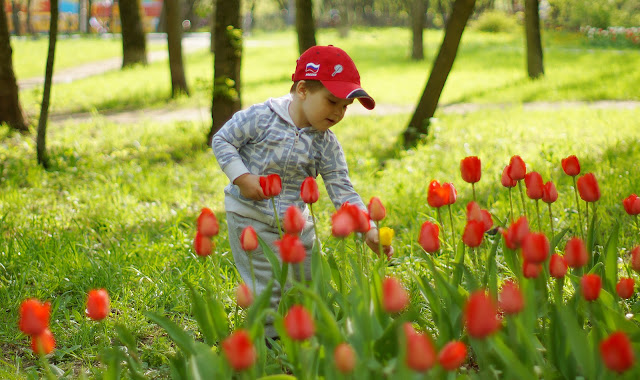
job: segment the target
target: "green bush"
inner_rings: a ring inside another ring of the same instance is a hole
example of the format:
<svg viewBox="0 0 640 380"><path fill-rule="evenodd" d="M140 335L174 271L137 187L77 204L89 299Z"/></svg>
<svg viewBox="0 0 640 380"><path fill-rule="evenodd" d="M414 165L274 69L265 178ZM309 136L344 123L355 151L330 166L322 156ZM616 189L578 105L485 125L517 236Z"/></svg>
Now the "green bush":
<svg viewBox="0 0 640 380"><path fill-rule="evenodd" d="M470 25L475 29L479 31L495 33L504 32L510 32L516 29L518 25L517 21L514 16L508 14L500 11L489 11L481 14L477 20Z"/></svg>
<svg viewBox="0 0 640 380"><path fill-rule="evenodd" d="M582 26L590 25L590 26L603 29L613 25L625 27L632 27L640 25L640 0L594 0L587 2L580 0L549 0L549 4L551 9L547 22L553 26L577 30Z"/></svg>

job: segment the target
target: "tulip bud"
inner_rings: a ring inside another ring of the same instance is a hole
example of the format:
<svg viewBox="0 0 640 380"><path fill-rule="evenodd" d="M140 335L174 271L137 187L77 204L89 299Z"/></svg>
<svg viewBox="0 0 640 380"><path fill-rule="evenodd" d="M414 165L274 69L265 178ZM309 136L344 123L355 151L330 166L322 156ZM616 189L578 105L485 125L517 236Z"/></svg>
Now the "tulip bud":
<svg viewBox="0 0 640 380"><path fill-rule="evenodd" d="M460 167L462 178L465 182L471 183L475 183L479 181L481 177L481 160L476 156L470 156L461 160Z"/></svg>
<svg viewBox="0 0 640 380"><path fill-rule="evenodd" d="M494 300L486 293L482 289L471 294L466 304L464 311L464 319L467 330L471 337L479 339L485 338L500 329L501 325L497 317L497 307Z"/></svg>
<svg viewBox="0 0 640 380"><path fill-rule="evenodd" d="M499 302L498 300L499 308L506 314L512 315L520 312L524 307L524 298L522 293L517 284L511 280L507 280L503 285L501 290L499 294Z"/></svg>
<svg viewBox="0 0 640 380"><path fill-rule="evenodd" d="M265 196L269 198L275 197L280 194L282 187L281 177L277 174L270 174L266 176L261 176L259 179L260 185L262 189Z"/></svg>
<svg viewBox="0 0 640 380"><path fill-rule="evenodd" d="M623 299L627 299L631 298L632 295L633 297L634 289L634 280L631 278L621 278L617 284L616 287L616 291L619 297Z"/></svg>
<svg viewBox="0 0 640 380"><path fill-rule="evenodd" d="M521 243L524 238L529 232L528 222L526 217L520 217L517 221L511 224L506 232L503 231L503 235L505 239L505 243L508 248L514 250L520 247Z"/></svg>
<svg viewBox="0 0 640 380"><path fill-rule="evenodd" d="M524 261L523 259L523 273L524 277L530 279L537 278L541 272L543 267L542 268L542 264L530 262L525 259Z"/></svg>
<svg viewBox="0 0 640 380"><path fill-rule="evenodd" d="M51 331L47 328L38 334L31 335L31 347L34 353L41 355L46 355L51 353L55 348L56 344L55 339Z"/></svg>
<svg viewBox="0 0 640 380"><path fill-rule="evenodd" d="M554 184L550 181L548 181L548 182L544 184L543 191L542 200L546 203L550 204L555 202L556 201L558 197L558 193Z"/></svg>
<svg viewBox="0 0 640 380"><path fill-rule="evenodd" d="M599 200L601 195L600 191L599 186L595 177L592 173L588 173L578 179L577 184L578 191L581 198L582 199L587 202L595 202Z"/></svg>
<svg viewBox="0 0 640 380"><path fill-rule="evenodd" d="M640 246L637 246L632 249L631 254L631 260L630 264L632 269L637 272L640 272Z"/></svg>
<svg viewBox="0 0 640 380"><path fill-rule="evenodd" d="M463 242L468 246L472 248L477 247L482 243L484 232L484 223L481 221L471 220L467 222L464 230L462 238Z"/></svg>
<svg viewBox="0 0 640 380"><path fill-rule="evenodd" d="M634 216L640 214L640 197L639 197L635 194L631 194L631 195L623 200L623 205L625 210L628 215Z"/></svg>
<svg viewBox="0 0 640 380"><path fill-rule="evenodd" d="M406 322L403 326L406 340L406 363L408 367L417 372L424 372L432 368L436 361L437 357L435 348L430 338L426 334L416 332L410 323Z"/></svg>
<svg viewBox="0 0 640 380"><path fill-rule="evenodd" d="M290 205L285 212L283 223L284 231L289 234L295 235L299 235L303 231L306 221L302 213L298 207L294 205Z"/></svg>
<svg viewBox="0 0 640 380"><path fill-rule="evenodd" d="M542 178L540 174L536 172L530 172L525 175L525 183L527 196L531 199L537 200L543 198L543 188L544 186Z"/></svg>
<svg viewBox="0 0 640 380"><path fill-rule="evenodd" d="M388 313L397 313L403 310L409 303L409 294L404 288L398 280L392 277L388 277L383 280L382 287L382 297L383 309Z"/></svg>
<svg viewBox="0 0 640 380"><path fill-rule="evenodd" d="M99 289L90 290L87 297L86 308L86 313L88 317L94 320L99 321L107 317L110 311L110 302L108 292L103 288Z"/></svg>
<svg viewBox="0 0 640 380"><path fill-rule="evenodd" d="M585 244L583 240L579 238L575 237L570 239L567 243L565 247L565 253L564 257L569 267L575 268L579 268L587 264L589 259Z"/></svg>
<svg viewBox="0 0 640 380"><path fill-rule="evenodd" d="M285 233L281 240L277 240L275 243L279 248L280 250L282 261L288 263L298 263L303 262L306 256L306 250L302 242L297 235L292 235Z"/></svg>
<svg viewBox="0 0 640 380"><path fill-rule="evenodd" d="M466 360L467 354L467 348L465 344L459 341L450 341L443 347L437 357L438 361L443 368L448 371L454 371L460 367Z"/></svg>
<svg viewBox="0 0 640 380"><path fill-rule="evenodd" d="M347 343L343 342L336 347L334 351L334 359L336 367L341 373L346 374L351 373L355 367L356 363L356 357L354 349Z"/></svg>
<svg viewBox="0 0 640 380"><path fill-rule="evenodd" d="M501 178L501 183L504 187L511 188L515 187L517 185L517 181L513 180L509 175L509 173L511 169L510 165L507 165L503 170Z"/></svg>
<svg viewBox="0 0 640 380"><path fill-rule="evenodd" d="M392 242L392 240L394 236L394 230L388 227L383 227L379 229L380 240L380 244L383 246L390 246Z"/></svg>
<svg viewBox="0 0 640 380"><path fill-rule="evenodd" d="M301 198L304 202L308 204L312 204L317 202L319 198L319 194L318 187L316 180L312 177L307 177L303 182L301 186Z"/></svg>
<svg viewBox="0 0 640 380"><path fill-rule="evenodd" d="M210 255L213 249L213 244L212 239L203 235L198 231L194 239L194 249L197 255L204 257Z"/></svg>
<svg viewBox="0 0 640 380"><path fill-rule="evenodd" d="M249 252L253 251L257 249L259 244L258 240L257 235L254 228L250 226L245 227L242 232L240 236L240 242L241 246L244 251Z"/></svg>
<svg viewBox="0 0 640 380"><path fill-rule="evenodd" d="M210 237L218 235L219 231L219 226L218 221L211 209L204 207L206 208L202 208L201 212L197 220L197 229L203 236Z"/></svg>
<svg viewBox="0 0 640 380"><path fill-rule="evenodd" d="M550 259L549 265L549 269L551 277L558 278L563 278L568 270L568 266L566 260L561 256L557 254L553 254Z"/></svg>
<svg viewBox="0 0 640 380"><path fill-rule="evenodd" d="M299 341L305 340L311 338L315 332L315 326L311 315L302 305L294 305L289 310L284 318L284 324L286 332L291 339Z"/></svg>
<svg viewBox="0 0 640 380"><path fill-rule="evenodd" d="M420 245L426 252L431 253L436 253L439 249L439 226L429 221L425 221L421 227L420 233L418 241Z"/></svg>
<svg viewBox="0 0 640 380"><path fill-rule="evenodd" d="M384 219L386 215L386 210L379 198L373 196L370 201L368 206L368 210L371 220L375 221L379 221Z"/></svg>
<svg viewBox="0 0 640 380"><path fill-rule="evenodd" d="M232 368L236 371L241 371L250 368L255 362L257 357L255 348L247 330L239 329L234 332L222 342L222 350L226 359Z"/></svg>
<svg viewBox="0 0 640 380"><path fill-rule="evenodd" d="M50 303L48 302L43 303L36 299L28 299L21 302L20 310L19 329L24 333L28 335L38 335L40 334L49 327L50 311Z"/></svg>
<svg viewBox="0 0 640 380"><path fill-rule="evenodd" d="M619 331L612 334L607 338L601 342L599 347L601 356L604 363L607 368L618 373L622 373L633 367L635 361L633 348L630 340L624 332Z"/></svg>
<svg viewBox="0 0 640 380"><path fill-rule="evenodd" d="M571 155L566 158L562 159L561 163L562 165L563 170L567 175L571 176L575 176L579 174L580 174L580 165L578 159L575 155Z"/></svg>
<svg viewBox="0 0 640 380"><path fill-rule="evenodd" d="M508 175L512 180L517 181L524 179L526 174L526 166L522 158L517 155L511 157L509 166L509 170Z"/></svg>
<svg viewBox="0 0 640 380"><path fill-rule="evenodd" d="M448 192L448 198L445 204L446 205L450 205L455 203L457 199L457 191L453 183L442 183L442 188Z"/></svg>
<svg viewBox="0 0 640 380"><path fill-rule="evenodd" d="M253 295L249 287L244 283L240 283L236 289L236 295L237 305L241 308L246 309L250 307L253 302Z"/></svg>
<svg viewBox="0 0 640 380"><path fill-rule="evenodd" d="M541 233L530 233L525 236L522 242L522 254L525 259L526 260L533 263L540 263L546 260L550 249L549 241L545 235Z"/></svg>
<svg viewBox="0 0 640 380"><path fill-rule="evenodd" d="M445 205L449 202L449 189L443 188L437 180L431 180L428 190L428 194L427 198L428 204L432 207L439 208Z"/></svg>
<svg viewBox="0 0 640 380"><path fill-rule="evenodd" d="M592 301L596 300L599 296L602 284L601 278L596 274L585 274L581 279L581 288L583 296L587 301Z"/></svg>

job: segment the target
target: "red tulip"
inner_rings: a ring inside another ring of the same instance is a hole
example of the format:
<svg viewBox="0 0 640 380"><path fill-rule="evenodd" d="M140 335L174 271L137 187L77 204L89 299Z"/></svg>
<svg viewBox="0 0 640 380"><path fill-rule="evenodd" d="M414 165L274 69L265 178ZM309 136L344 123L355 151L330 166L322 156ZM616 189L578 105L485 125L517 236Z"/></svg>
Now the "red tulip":
<svg viewBox="0 0 640 380"><path fill-rule="evenodd" d="M544 184L543 191L542 200L546 203L550 204L555 202L556 201L558 197L558 193L554 184L550 181L548 181L548 182Z"/></svg>
<svg viewBox="0 0 640 380"><path fill-rule="evenodd" d="M520 289L516 283L511 280L507 280L503 285L501 290L499 294L499 299L498 304L500 309L506 314L511 315L519 313L524 307L524 298L522 293Z"/></svg>
<svg viewBox="0 0 640 380"><path fill-rule="evenodd" d="M633 348L629 339L624 332L619 331L612 334L600 343L600 353L603 361L606 367L611 370L620 373L625 372L633 366L635 361Z"/></svg>
<svg viewBox="0 0 640 380"><path fill-rule="evenodd" d="M269 198L275 197L275 196L279 195L282 189L282 185L281 178L278 174L270 174L266 176L261 176L259 179L260 185L262 189L265 196Z"/></svg>
<svg viewBox="0 0 640 380"><path fill-rule="evenodd" d="M524 277L529 279L536 278L538 277L542 270L543 269L542 265L543 264L530 262L525 259L524 261L523 259L523 273Z"/></svg>
<svg viewBox="0 0 640 380"><path fill-rule="evenodd" d="M482 211L481 209L482 216L482 220L484 232L486 232L490 230L493 225L493 220L491 215L488 211L483 209Z"/></svg>
<svg viewBox="0 0 640 380"><path fill-rule="evenodd" d="M549 252L550 248L549 242L546 236L542 233L530 233L525 236L522 242L522 254L525 259L526 260L533 263L540 263L546 260Z"/></svg>
<svg viewBox="0 0 640 380"><path fill-rule="evenodd" d="M549 269L551 277L558 278L563 278L568 270L568 266L566 261L564 257L557 254L553 254L550 259L549 265Z"/></svg>
<svg viewBox="0 0 640 380"><path fill-rule="evenodd" d="M308 339L314 335L315 331L315 326L311 315L302 305L294 305L289 310L284 318L284 323L285 329L289 337L294 340L300 341Z"/></svg>
<svg viewBox="0 0 640 380"><path fill-rule="evenodd" d="M50 316L50 302L41 303L38 299L28 299L21 302L20 310L19 329L24 333L28 335L38 335L48 328Z"/></svg>
<svg viewBox="0 0 640 380"><path fill-rule="evenodd" d="M306 221L302 213L298 207L294 205L290 205L285 212L283 223L284 231L288 234L297 235L301 233L304 228Z"/></svg>
<svg viewBox="0 0 640 380"><path fill-rule="evenodd" d="M501 183L504 187L511 188L515 187L517 185L517 181L513 180L509 175L510 169L511 171L511 166L507 164L503 170L501 178Z"/></svg>
<svg viewBox="0 0 640 380"><path fill-rule="evenodd" d="M466 304L464 311L464 319L469 335L474 338L481 339L490 335L500 329L501 325L497 315L497 309L495 301L486 293L482 289L471 294Z"/></svg>
<svg viewBox="0 0 640 380"><path fill-rule="evenodd" d="M301 198L303 202L308 204L312 204L318 201L319 197L319 192L317 183L314 177L306 177L301 186Z"/></svg>
<svg viewBox="0 0 640 380"><path fill-rule="evenodd" d="M461 174L464 181L472 184L478 182L481 178L481 160L476 156L470 156L461 160L460 165Z"/></svg>
<svg viewBox="0 0 640 380"><path fill-rule="evenodd" d="M219 232L219 226L218 221L215 215L210 208L202 208L201 212L197 220L197 230L203 235L207 237L217 236Z"/></svg>
<svg viewBox="0 0 640 380"><path fill-rule="evenodd" d="M356 357L354 349L347 343L343 342L336 347L334 351L334 359L336 367L341 373L346 374L351 373L355 367L356 363Z"/></svg>
<svg viewBox="0 0 640 380"><path fill-rule="evenodd" d="M378 221L383 220L386 216L386 210L382 203L378 197L372 197L370 201L368 206L368 210L370 218L374 221Z"/></svg>
<svg viewBox="0 0 640 380"><path fill-rule="evenodd" d="M237 305L241 308L246 309L252 305L253 301L253 294L249 287L244 283L240 283L236 289L236 297Z"/></svg>
<svg viewBox="0 0 640 380"><path fill-rule="evenodd" d="M242 249L247 252L253 251L257 249L259 244L257 235L254 228L250 226L245 227L242 232L240 236L240 241Z"/></svg>
<svg viewBox="0 0 640 380"><path fill-rule="evenodd" d="M197 255L204 257L210 255L213 249L213 241L208 237L203 235L198 231L194 239L194 249Z"/></svg>
<svg viewBox="0 0 640 380"><path fill-rule="evenodd" d="M285 233L281 240L277 240L275 243L279 248L281 256L283 262L288 263L298 263L303 262L306 256L306 251L304 246L302 242L297 235L293 235Z"/></svg>
<svg viewBox="0 0 640 380"><path fill-rule="evenodd" d="M640 272L640 246L637 246L631 250L631 267L634 271L639 272Z"/></svg>
<svg viewBox="0 0 640 380"><path fill-rule="evenodd" d="M619 297L623 299L630 299L634 292L634 280L631 278L621 278L617 284L616 287L616 291Z"/></svg>
<svg viewBox="0 0 640 380"><path fill-rule="evenodd" d="M86 308L86 313L88 317L94 320L99 321L107 317L110 311L110 302L108 292L103 288L99 289L90 290L87 297Z"/></svg>
<svg viewBox="0 0 640 380"><path fill-rule="evenodd" d="M257 357L255 348L247 331L242 329L238 329L231 334L231 335L222 341L222 350L226 359L234 370L241 371L250 368L255 362Z"/></svg>
<svg viewBox="0 0 640 380"><path fill-rule="evenodd" d="M370 221L368 213L361 209L357 206L346 201L339 209L344 209L346 213L350 215L353 222L353 227L355 232L365 233L371 229Z"/></svg>
<svg viewBox="0 0 640 380"><path fill-rule="evenodd" d="M508 175L512 180L517 181L524 179L526 174L526 166L522 158L517 155L513 155L510 160L509 169Z"/></svg>
<svg viewBox="0 0 640 380"><path fill-rule="evenodd" d="M531 199L537 200L538 199L542 199L543 195L543 189L544 185L543 180L540 174L536 172L530 172L525 175L525 183L527 196Z"/></svg>
<svg viewBox="0 0 640 380"><path fill-rule="evenodd" d="M562 165L563 170L567 175L571 176L575 176L579 174L580 174L580 165L578 159L575 155L571 155L566 158L562 159L561 163Z"/></svg>
<svg viewBox="0 0 640 380"><path fill-rule="evenodd" d="M628 214L633 216L636 215L640 214L640 197L639 197L635 194L631 194L631 195L623 200L623 205L625 210Z"/></svg>
<svg viewBox="0 0 640 380"><path fill-rule="evenodd" d="M441 207L447 204L449 200L449 189L443 188L437 180L431 180L428 190L428 195L427 199L429 206L437 208Z"/></svg>
<svg viewBox="0 0 640 380"><path fill-rule="evenodd" d="M332 222L332 232L333 236L341 238L346 237L356 230L356 223L350 213L345 208L341 207L331 216Z"/></svg>
<svg viewBox="0 0 640 380"><path fill-rule="evenodd" d="M470 201L467 205L466 210L466 217L467 221L475 220L476 221L482 222L483 218L480 206L474 201Z"/></svg>
<svg viewBox="0 0 640 380"><path fill-rule="evenodd" d="M41 355L46 355L51 353L55 348L56 344L55 339L51 331L47 328L40 333L31 335L31 347L34 353Z"/></svg>
<svg viewBox="0 0 640 380"><path fill-rule="evenodd" d="M484 233L484 223L475 220L467 221L463 234L462 239L465 244L471 248L479 246L482 242Z"/></svg>
<svg viewBox="0 0 640 380"><path fill-rule="evenodd" d="M599 187L597 181L595 177L592 173L587 173L578 179L577 184L578 191L581 198L582 199L587 202L594 202L599 200L601 195Z"/></svg>
<svg viewBox="0 0 640 380"><path fill-rule="evenodd" d="M420 235L418 241L420 245L426 252L431 253L436 253L439 249L439 226L429 221L425 221L421 226Z"/></svg>
<svg viewBox="0 0 640 380"><path fill-rule="evenodd" d="M402 311L409 303L409 295L398 279L391 277L386 277L382 283L382 305L385 312L392 314Z"/></svg>
<svg viewBox="0 0 640 380"><path fill-rule="evenodd" d="M453 183L443 183L441 188L445 189L448 193L448 198L445 204L446 205L450 205L455 203L457 199L457 191L454 186Z"/></svg>
<svg viewBox="0 0 640 380"><path fill-rule="evenodd" d="M575 268L579 268L587 264L589 258L584 241L578 237L570 238L565 247L565 252L564 257L569 267Z"/></svg>
<svg viewBox="0 0 640 380"><path fill-rule="evenodd" d="M517 221L513 223L509 226L508 230L502 230L502 233L505 239L505 243L508 248L514 250L520 247L521 243L524 238L529 232L528 222L526 217L520 217Z"/></svg>
<svg viewBox="0 0 640 380"><path fill-rule="evenodd" d="M407 366L413 370L419 372L425 372L434 366L437 357L435 348L430 338L426 334L416 332L410 322L406 322L403 326L406 340L406 352L407 356L406 361Z"/></svg>
<svg viewBox="0 0 640 380"><path fill-rule="evenodd" d="M586 301L593 301L597 299L599 295L601 289L602 283L600 276L596 274L585 274L581 279L581 287L582 293Z"/></svg>
<svg viewBox="0 0 640 380"><path fill-rule="evenodd" d="M443 347L439 353L437 358L439 363L444 369L449 371L453 371L460 367L466 360L467 354L467 348L465 344L459 341L450 341Z"/></svg>

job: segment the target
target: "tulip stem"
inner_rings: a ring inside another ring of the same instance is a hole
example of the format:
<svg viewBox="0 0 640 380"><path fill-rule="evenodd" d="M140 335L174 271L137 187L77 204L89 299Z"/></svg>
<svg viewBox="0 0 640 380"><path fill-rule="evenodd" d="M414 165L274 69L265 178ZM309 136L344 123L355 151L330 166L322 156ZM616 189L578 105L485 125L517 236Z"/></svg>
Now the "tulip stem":
<svg viewBox="0 0 640 380"><path fill-rule="evenodd" d="M448 211L449 211L451 235L452 246L453 250L452 251L454 255L455 253L455 240L454 225L452 216L451 205L448 205ZM448 255L447 260L447 268L450 265L449 260L452 255Z"/></svg>
<svg viewBox="0 0 640 380"><path fill-rule="evenodd" d="M277 226L280 238L281 240L283 236L283 233L280 224L279 218L276 207L275 202L275 200L272 196L271 201Z"/></svg>
<svg viewBox="0 0 640 380"><path fill-rule="evenodd" d="M438 221L440 225L440 228L444 230L444 226L442 220L440 207L438 207L437 209L436 207L437 213ZM451 243L453 243L452 241Z"/></svg>
<svg viewBox="0 0 640 380"><path fill-rule="evenodd" d="M522 188L522 181L518 181L518 185L521 199L522 207L522 211L524 215L524 216L528 218L527 214L526 203L525 205L524 194Z"/></svg>
<svg viewBox="0 0 640 380"><path fill-rule="evenodd" d="M515 222L514 221L513 203L512 196L512 189L510 186L509 191L509 197L510 205L511 215L510 213L511 219L511 223Z"/></svg>
<svg viewBox="0 0 640 380"><path fill-rule="evenodd" d="M554 237L555 236L553 220L552 210L551 203L548 203L549 213L550 223L551 235L552 241Z"/></svg>
<svg viewBox="0 0 640 380"><path fill-rule="evenodd" d="M248 253L249 257L250 269L252 284L252 288L254 297L256 297L256 289L255 282L256 284L255 276L253 258L253 251L249 251Z"/></svg>
<svg viewBox="0 0 640 380"><path fill-rule="evenodd" d="M381 256L384 252L383 251L380 233L379 222L380 221L376 221L374 222L377 230L378 238L378 251L377 253L379 258L381 258Z"/></svg>
<svg viewBox="0 0 640 380"><path fill-rule="evenodd" d="M52 374L51 368L43 352L44 350L43 344L44 346L44 344L40 338L36 341L38 342L38 346L37 346L39 353L41 364L46 373L47 379L51 380L55 380L56 378L53 373Z"/></svg>
<svg viewBox="0 0 640 380"><path fill-rule="evenodd" d="M578 195L576 180L575 176L572 176L573 181L574 185L574 191L576 202L578 214L579 222L578 224L580 231L581 236L584 241L584 234L582 226L582 221Z"/></svg>
<svg viewBox="0 0 640 380"><path fill-rule="evenodd" d="M588 202L585 201L585 205L586 223L586 228L588 232L589 230L589 211Z"/></svg>
<svg viewBox="0 0 640 380"><path fill-rule="evenodd" d="M321 245L317 231L315 213L314 215L312 204L309 204L309 208L312 218L313 225L316 242L317 246L318 244L318 249L321 254L322 254L322 249Z"/></svg>
<svg viewBox="0 0 640 380"><path fill-rule="evenodd" d="M539 199L536 199L536 207L537 219L539 231L542 232L541 220L540 216L539 203Z"/></svg>
<svg viewBox="0 0 640 380"><path fill-rule="evenodd" d="M475 183L472 183L472 188L473 198L474 202L476 202L476 198Z"/></svg>

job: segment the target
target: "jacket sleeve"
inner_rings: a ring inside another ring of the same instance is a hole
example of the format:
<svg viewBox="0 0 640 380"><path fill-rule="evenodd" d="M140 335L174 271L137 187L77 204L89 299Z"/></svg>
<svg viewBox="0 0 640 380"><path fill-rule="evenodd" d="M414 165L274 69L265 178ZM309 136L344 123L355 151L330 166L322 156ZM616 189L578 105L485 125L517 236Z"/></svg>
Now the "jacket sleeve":
<svg viewBox="0 0 640 380"><path fill-rule="evenodd" d="M236 112L228 122L224 124L214 136L212 142L213 151L217 161L223 171L227 176L231 183L240 176L249 172L238 151L245 145L255 139L259 132L257 128L258 122L258 117L253 106L249 109Z"/></svg>
<svg viewBox="0 0 640 380"><path fill-rule="evenodd" d="M321 149L321 159L318 168L318 172L322 177L329 196L336 209L345 202L357 205L359 208L367 210L361 198L355 190L351 182L345 157L344 152L335 135L331 131L327 131L324 137L324 145Z"/></svg>

